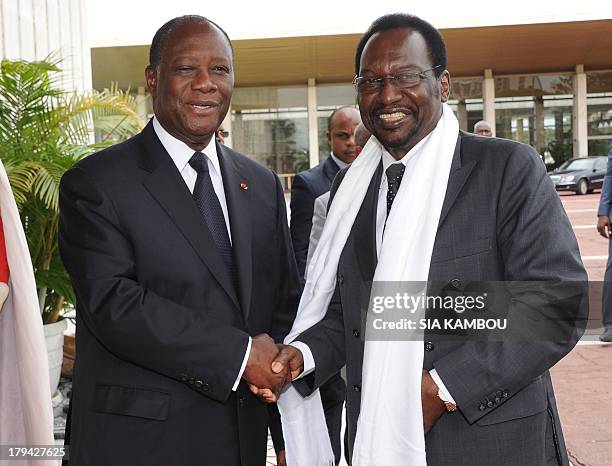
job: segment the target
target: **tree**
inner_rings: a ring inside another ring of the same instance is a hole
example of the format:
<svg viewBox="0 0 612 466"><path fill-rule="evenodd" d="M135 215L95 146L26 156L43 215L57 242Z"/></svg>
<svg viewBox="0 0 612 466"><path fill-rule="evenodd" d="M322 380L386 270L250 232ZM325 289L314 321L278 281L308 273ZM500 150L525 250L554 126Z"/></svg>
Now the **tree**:
<svg viewBox="0 0 612 466"><path fill-rule="evenodd" d="M115 88L85 93L65 92L58 87L60 69L57 62L50 58L37 62L3 60L0 64L0 156L7 172L24 227L33 264L44 323L56 322L64 309L74 303L75 297L70 282L59 257L57 243L59 216L59 183L63 174L78 161L94 152L136 133L142 128L142 123L136 113L136 101L130 94ZM95 141L94 134L101 135L101 140Z"/></svg>

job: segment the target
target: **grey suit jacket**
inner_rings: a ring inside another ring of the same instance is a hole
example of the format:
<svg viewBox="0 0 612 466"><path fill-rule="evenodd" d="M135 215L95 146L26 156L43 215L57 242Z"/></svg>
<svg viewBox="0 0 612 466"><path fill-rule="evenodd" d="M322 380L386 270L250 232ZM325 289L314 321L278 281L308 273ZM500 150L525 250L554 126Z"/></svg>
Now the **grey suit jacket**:
<svg viewBox="0 0 612 466"><path fill-rule="evenodd" d="M330 192L328 191L315 199L312 220L312 227L310 232L310 236L305 271L307 272L310 263L319 242L326 219L327 213L327 209L330 197ZM306 279L306 272L305 276Z"/></svg>
<svg viewBox="0 0 612 466"><path fill-rule="evenodd" d="M540 158L531 147L512 141L482 137L459 132L430 266L429 281L447 283L449 288L461 293L473 281L547 281L564 285L568 282L586 282L586 273L581 262L574 233ZM427 460L429 466L530 465L568 464L567 456L548 369L572 349L581 333L572 329L570 337L563 342L545 338L530 342L503 342L435 340L426 334L424 370L435 368L458 405L459 411L442 415L426 437ZM309 345L315 361L315 372L294 384L304 396L310 393L346 363L349 446L352 450L359 415L363 350L363 317L367 308L376 263L375 224L377 197L382 171L380 166L372 180L339 262L336 290L325 318L296 339ZM575 299L560 304L544 300L537 310L549 315L577 312L583 306ZM332 185L332 198L343 178L345 171L341 171ZM526 308L523 313L529 317L531 310Z"/></svg>

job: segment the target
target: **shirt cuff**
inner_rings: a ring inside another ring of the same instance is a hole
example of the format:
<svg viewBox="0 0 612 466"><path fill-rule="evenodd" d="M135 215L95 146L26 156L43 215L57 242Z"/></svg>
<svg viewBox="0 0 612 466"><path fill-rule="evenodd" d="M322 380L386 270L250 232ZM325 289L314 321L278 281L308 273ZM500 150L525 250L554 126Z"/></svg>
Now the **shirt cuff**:
<svg viewBox="0 0 612 466"><path fill-rule="evenodd" d="M290 345L296 348L301 351L303 357L304 363L304 369L302 373L296 378L296 380L301 378L313 372L315 368L315 363L310 348L305 343L297 341L293 341Z"/></svg>
<svg viewBox="0 0 612 466"><path fill-rule="evenodd" d="M436 369L432 369L429 373L439 389L439 395L444 402L448 402L453 404L457 404L454 399L448 391L437 372Z"/></svg>
<svg viewBox="0 0 612 466"><path fill-rule="evenodd" d="M236 391L241 379L246 367L250 354L251 348L251 344L252 340L250 336L249 335L249 339L247 347L243 361L237 378L232 389L232 391Z"/></svg>

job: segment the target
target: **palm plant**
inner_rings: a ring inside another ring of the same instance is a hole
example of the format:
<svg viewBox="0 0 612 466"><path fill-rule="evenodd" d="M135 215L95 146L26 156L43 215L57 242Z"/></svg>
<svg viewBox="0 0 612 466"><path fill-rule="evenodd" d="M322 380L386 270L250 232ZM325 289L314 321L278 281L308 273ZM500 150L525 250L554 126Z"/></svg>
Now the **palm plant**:
<svg viewBox="0 0 612 466"><path fill-rule="evenodd" d="M6 169L20 214L28 242L37 284L40 307L44 323L52 323L60 319L62 311L74 304L75 296L59 256L57 244L59 213L58 204L60 179L65 172L79 160L102 148L124 139L140 131L142 123L136 112L136 102L133 96L116 88L86 93L66 92L58 87L59 69L57 60L48 59L37 62L2 60L0 64L0 157Z"/></svg>

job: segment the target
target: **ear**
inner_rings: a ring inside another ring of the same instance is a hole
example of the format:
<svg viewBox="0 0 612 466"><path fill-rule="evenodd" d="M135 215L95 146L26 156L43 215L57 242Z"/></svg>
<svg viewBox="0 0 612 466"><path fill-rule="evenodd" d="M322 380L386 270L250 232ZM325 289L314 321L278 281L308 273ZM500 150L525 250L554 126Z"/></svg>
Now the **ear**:
<svg viewBox="0 0 612 466"><path fill-rule="evenodd" d="M450 96L451 90L451 82L450 73L445 69L441 75L440 74L439 81L439 87L441 99L442 102L447 102Z"/></svg>
<svg viewBox="0 0 612 466"><path fill-rule="evenodd" d="M157 83L157 69L151 65L148 65L145 70L145 76L147 87L152 97L154 98L156 97Z"/></svg>
<svg viewBox="0 0 612 466"><path fill-rule="evenodd" d="M331 144L331 135L330 131L327 131L326 134L328 142Z"/></svg>

